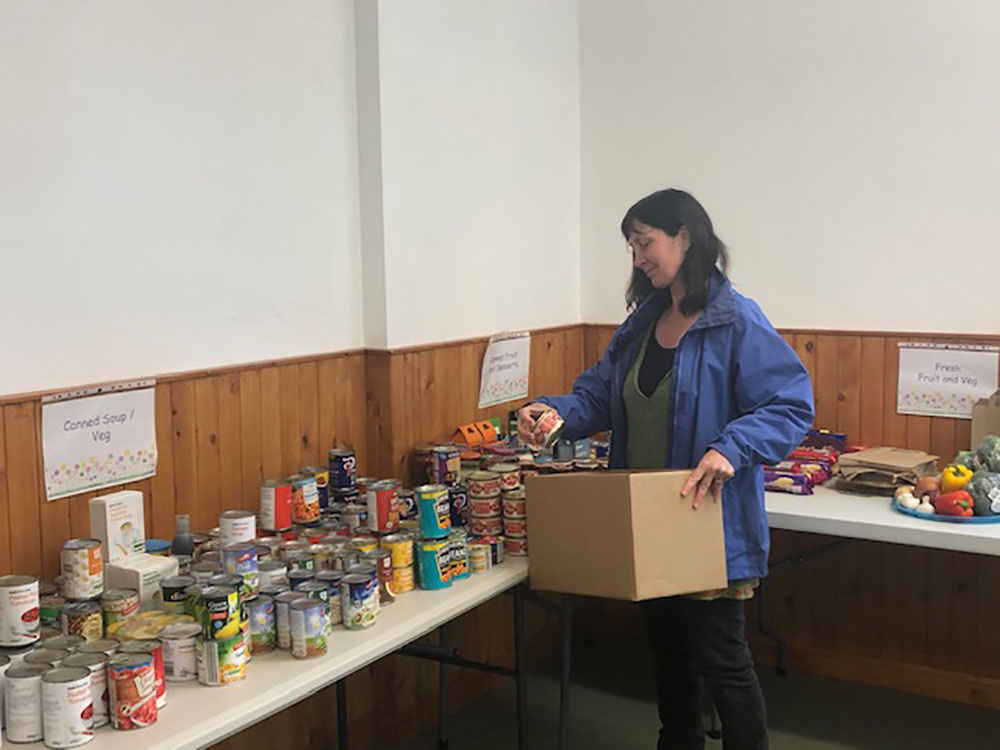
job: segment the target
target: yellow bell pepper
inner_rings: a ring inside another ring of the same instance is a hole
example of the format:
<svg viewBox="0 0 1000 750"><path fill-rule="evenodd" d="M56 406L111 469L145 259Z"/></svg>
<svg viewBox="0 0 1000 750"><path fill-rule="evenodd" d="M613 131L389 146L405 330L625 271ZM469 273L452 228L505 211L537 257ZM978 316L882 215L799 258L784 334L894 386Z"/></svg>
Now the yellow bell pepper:
<svg viewBox="0 0 1000 750"><path fill-rule="evenodd" d="M963 490L971 478L973 473L968 467L958 464L950 464L943 471L941 477L941 490L942 494L946 494L958 491Z"/></svg>

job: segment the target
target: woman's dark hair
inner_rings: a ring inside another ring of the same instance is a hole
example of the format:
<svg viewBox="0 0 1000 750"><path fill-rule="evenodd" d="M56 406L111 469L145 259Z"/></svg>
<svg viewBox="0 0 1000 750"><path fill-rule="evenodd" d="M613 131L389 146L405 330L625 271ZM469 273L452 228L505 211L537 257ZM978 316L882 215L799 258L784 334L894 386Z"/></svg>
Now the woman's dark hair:
<svg viewBox="0 0 1000 750"><path fill-rule="evenodd" d="M702 205L689 193L675 189L665 189L647 196L630 207L621 222L621 231L626 240L637 222L662 230L672 237L676 236L682 227L686 227L690 237L690 245L679 271L686 293L680 304L681 312L687 316L705 308L708 301L709 282L717 264L724 274L728 267L728 255L725 245L715 234L711 220ZM631 311L656 290L644 272L634 268L626 293L627 310Z"/></svg>

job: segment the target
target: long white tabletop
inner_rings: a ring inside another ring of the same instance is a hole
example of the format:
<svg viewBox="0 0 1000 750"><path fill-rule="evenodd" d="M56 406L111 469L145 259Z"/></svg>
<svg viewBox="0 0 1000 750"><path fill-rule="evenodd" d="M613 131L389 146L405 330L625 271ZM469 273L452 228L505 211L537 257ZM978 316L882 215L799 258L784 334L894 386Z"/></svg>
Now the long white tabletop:
<svg viewBox="0 0 1000 750"><path fill-rule="evenodd" d="M527 579L528 559L508 557L501 565L439 591L416 591L402 595L391 605L382 609L374 626L364 631L348 631L337 627L329 640L327 656L302 661L281 650L254 658L248 667L248 678L234 685L211 688L194 682L168 683L167 692L168 703L155 724L142 730L117 732L108 727L97 730L94 740L83 747L96 750L185 750L206 747L289 706L332 683L372 663ZM44 748L38 743L11 746L21 748Z"/></svg>
<svg viewBox="0 0 1000 750"><path fill-rule="evenodd" d="M775 492L766 492L766 505L770 528L799 531L941 549L991 555L1000 555L1000 524L965 524L924 520L905 515L892 509L888 497L850 495L825 487L817 487L813 496L804 496Z"/></svg>

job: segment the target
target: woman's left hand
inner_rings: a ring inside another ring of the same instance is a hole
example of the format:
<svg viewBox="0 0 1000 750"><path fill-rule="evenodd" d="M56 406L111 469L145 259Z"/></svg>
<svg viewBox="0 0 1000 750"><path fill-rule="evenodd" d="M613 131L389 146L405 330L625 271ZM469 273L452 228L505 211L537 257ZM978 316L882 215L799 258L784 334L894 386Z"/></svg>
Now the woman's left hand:
<svg viewBox="0 0 1000 750"><path fill-rule="evenodd" d="M723 484L734 476L734 470L727 458L713 449L706 452L698 465L689 476L682 489L681 496L686 498L693 489L697 488L692 502L692 508L697 509L707 493L711 491L714 500L718 502L721 497L722 488Z"/></svg>

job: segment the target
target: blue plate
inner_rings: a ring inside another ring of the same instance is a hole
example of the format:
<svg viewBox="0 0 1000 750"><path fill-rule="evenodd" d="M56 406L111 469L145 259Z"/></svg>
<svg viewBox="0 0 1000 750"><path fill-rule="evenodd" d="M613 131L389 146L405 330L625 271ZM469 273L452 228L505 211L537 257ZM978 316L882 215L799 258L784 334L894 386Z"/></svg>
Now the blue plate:
<svg viewBox="0 0 1000 750"><path fill-rule="evenodd" d="M963 524L996 524L1000 523L1000 515L986 516L971 516L967 517L942 515L934 513L933 515L920 513L914 510L902 507L898 503L894 497L891 501L891 507L898 512L910 516L923 520Z"/></svg>

